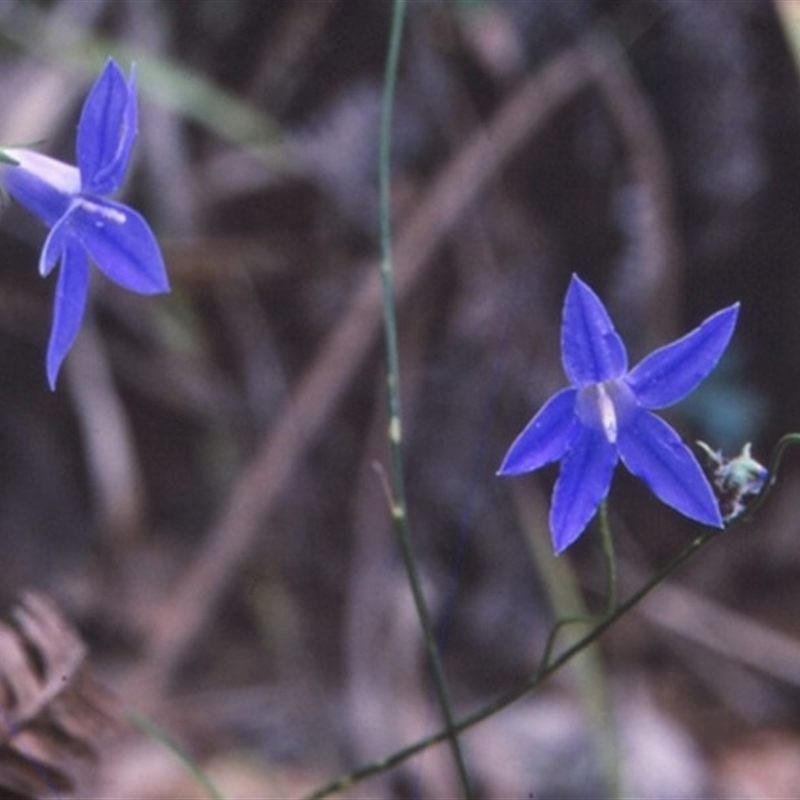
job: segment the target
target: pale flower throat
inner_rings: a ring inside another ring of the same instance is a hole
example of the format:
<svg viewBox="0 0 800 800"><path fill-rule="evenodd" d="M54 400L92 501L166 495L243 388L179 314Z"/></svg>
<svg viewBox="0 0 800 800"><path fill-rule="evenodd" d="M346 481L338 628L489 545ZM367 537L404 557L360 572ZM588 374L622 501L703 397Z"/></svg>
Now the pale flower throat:
<svg viewBox="0 0 800 800"><path fill-rule="evenodd" d="M576 405L576 410L579 417L586 426L601 431L610 444L616 444L620 424L637 405L636 399L628 386L621 379L611 379L603 382L591 384L579 389Z"/></svg>

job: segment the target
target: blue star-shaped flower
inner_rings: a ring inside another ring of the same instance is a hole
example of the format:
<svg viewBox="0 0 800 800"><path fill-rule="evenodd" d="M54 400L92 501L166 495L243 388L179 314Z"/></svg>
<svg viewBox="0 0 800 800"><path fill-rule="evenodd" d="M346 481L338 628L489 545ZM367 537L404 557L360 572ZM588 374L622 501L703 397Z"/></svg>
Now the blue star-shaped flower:
<svg viewBox="0 0 800 800"><path fill-rule="evenodd" d="M136 293L151 294L169 291L169 285L162 256L154 234L144 219L132 208L106 198L119 189L128 166L137 129L137 114L134 70L128 81L113 60L109 60L93 86L83 106L77 133L77 168L28 149L5 148L6 161L0 169L0 182L10 195L44 221L50 228L39 262L40 274L47 276L60 260L61 265L56 291L54 317L47 353L47 373L50 386L54 388L59 369L78 333L85 308L89 282L89 257L112 281Z"/></svg>
<svg viewBox="0 0 800 800"><path fill-rule="evenodd" d="M560 473L553 492L550 523L555 553L560 554L581 535L608 493L616 464L620 458L629 471L644 480L659 499L694 520L721 528L723 522L715 495L697 460L670 426L650 411L672 405L691 393L714 368L732 336L738 313L738 304L717 312L684 337L652 353L629 371L626 349L599 297L574 274L565 299L562 327L562 363L572 386L557 393L544 405L509 448L498 475L518 475L561 459Z"/></svg>

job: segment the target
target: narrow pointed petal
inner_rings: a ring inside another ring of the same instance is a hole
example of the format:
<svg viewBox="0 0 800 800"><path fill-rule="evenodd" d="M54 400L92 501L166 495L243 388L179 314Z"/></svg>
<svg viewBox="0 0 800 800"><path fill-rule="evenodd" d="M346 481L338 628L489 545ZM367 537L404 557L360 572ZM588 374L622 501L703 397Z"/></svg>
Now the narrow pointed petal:
<svg viewBox="0 0 800 800"><path fill-rule="evenodd" d="M96 198L90 201L85 199L78 200L70 213L69 218L74 234L103 273L112 280L128 290L143 294L151 294L169 291L169 282L160 249L153 233L146 221L132 208L112 201Z"/></svg>
<svg viewBox="0 0 800 800"><path fill-rule="evenodd" d="M574 385L579 386L622 376L627 369L627 355L625 347L600 299L582 280L573 274L565 300L562 327L562 361L567 376Z"/></svg>
<svg viewBox="0 0 800 800"><path fill-rule="evenodd" d="M642 406L653 409L663 408L677 402L689 394L704 380L717 364L732 337L738 315L739 303L718 312L707 319L697 328L678 340L655 351L640 362L624 379Z"/></svg>
<svg viewBox="0 0 800 800"><path fill-rule="evenodd" d="M138 126L134 72L129 82L113 60L109 60L94 84L84 104L79 122L77 138L77 159L84 192L102 195L111 194L119 188L126 172Z"/></svg>
<svg viewBox="0 0 800 800"><path fill-rule="evenodd" d="M80 189L80 178L77 168L33 151L10 149L6 151L18 162L17 166L3 165L0 169L0 183L14 199L42 220L46 225L51 226L67 212L74 193Z"/></svg>
<svg viewBox="0 0 800 800"><path fill-rule="evenodd" d="M581 535L595 514L601 501L607 496L618 457L615 449L600 432L582 427L580 435L562 461L561 470L554 489L550 518L550 524L553 544L556 555L560 554Z"/></svg>
<svg viewBox="0 0 800 800"><path fill-rule="evenodd" d="M532 471L559 459L565 454L573 439L578 422L575 413L576 389L567 388L554 395L539 411L518 436L509 449L499 470L497 475L516 475Z"/></svg>
<svg viewBox="0 0 800 800"><path fill-rule="evenodd" d="M643 480L660 500L686 516L704 524L722 528L722 519L717 501L709 482L696 459L671 426L648 411L642 409L620 430L617 445L621 459L630 472Z"/></svg>
<svg viewBox="0 0 800 800"><path fill-rule="evenodd" d="M60 368L79 331L85 308L88 290L89 274L88 259L80 247L74 244L69 244L64 251L56 289L53 323L49 340L46 365L49 385L54 390Z"/></svg>

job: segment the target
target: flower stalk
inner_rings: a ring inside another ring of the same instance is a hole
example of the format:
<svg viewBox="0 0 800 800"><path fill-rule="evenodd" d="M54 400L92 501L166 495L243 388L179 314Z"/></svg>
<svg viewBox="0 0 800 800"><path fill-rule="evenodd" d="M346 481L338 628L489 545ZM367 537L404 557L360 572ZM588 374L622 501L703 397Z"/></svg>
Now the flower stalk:
<svg viewBox="0 0 800 800"><path fill-rule="evenodd" d="M388 53L386 64L379 139L379 205L381 258L380 263L386 360L387 364L388 439L391 455L391 509L395 530L424 638L426 652L431 666L434 688L442 713L453 758L466 800L473 796L467 768L454 726L452 703L429 609L423 592L414 554L407 511L402 450L401 402L399 380L399 363L393 281L390 193L390 172L391 126L397 71L406 3L402 0L394 0Z"/></svg>

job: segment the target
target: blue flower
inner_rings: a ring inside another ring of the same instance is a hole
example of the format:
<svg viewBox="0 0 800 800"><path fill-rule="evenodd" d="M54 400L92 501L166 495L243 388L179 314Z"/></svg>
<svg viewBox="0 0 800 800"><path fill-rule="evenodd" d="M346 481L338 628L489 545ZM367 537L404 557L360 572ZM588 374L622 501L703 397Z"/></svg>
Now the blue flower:
<svg viewBox="0 0 800 800"><path fill-rule="evenodd" d="M553 491L550 524L555 552L559 555L582 534L607 494L619 458L631 473L641 478L661 501L694 520L719 528L724 524L714 493L696 458L669 425L650 411L673 405L694 390L714 368L732 337L739 309L737 304L715 313L689 334L655 351L629 371L626 349L599 297L574 274L565 299L562 326L562 364L572 385L558 392L546 403L511 445L498 475L519 475L560 460L560 473Z"/></svg>
<svg viewBox="0 0 800 800"><path fill-rule="evenodd" d="M56 290L54 316L47 352L47 372L49 384L53 389L60 368L79 331L86 304L89 282L89 258L110 279L126 289L145 295L169 291L169 285L162 256L154 234L144 219L132 208L106 198L120 188L128 166L137 129L135 71L128 81L114 61L110 59L93 86L83 106L77 133L77 168L28 149L5 148L6 159L0 170L0 183L11 196L41 219L50 229L39 260L39 272L46 277L60 261L60 270Z"/></svg>

